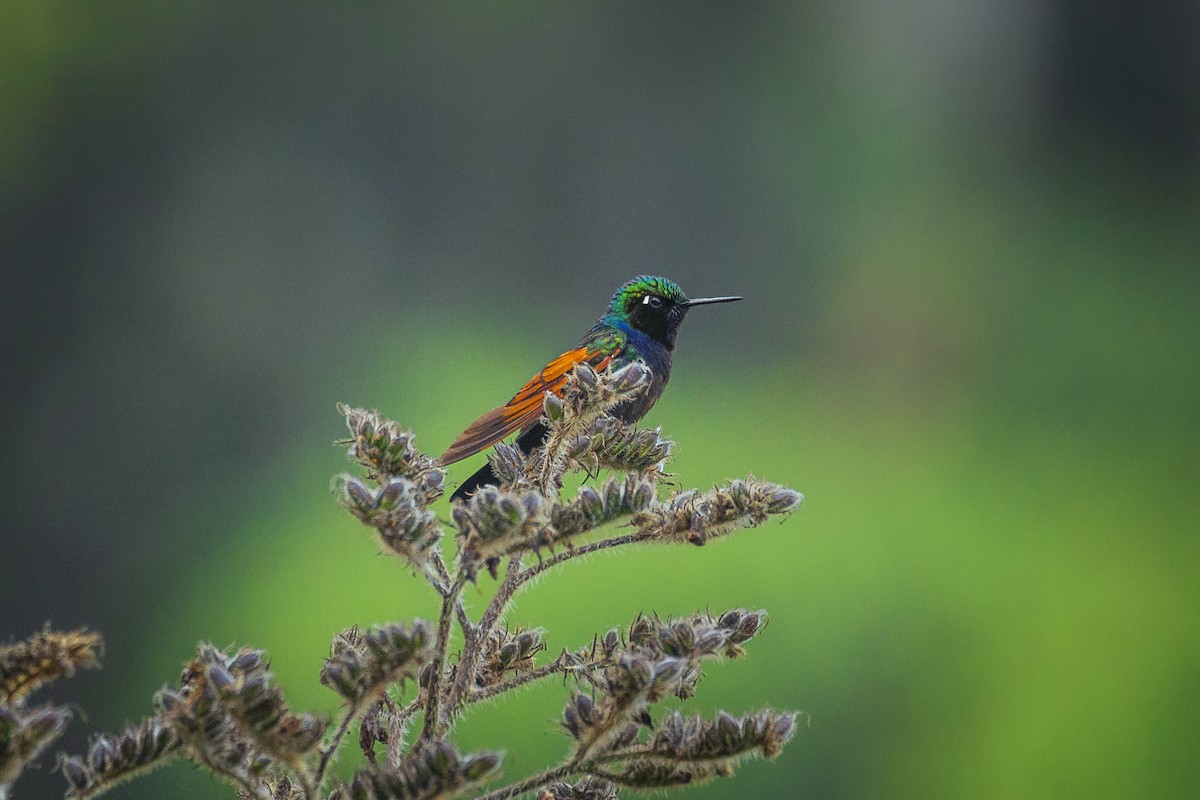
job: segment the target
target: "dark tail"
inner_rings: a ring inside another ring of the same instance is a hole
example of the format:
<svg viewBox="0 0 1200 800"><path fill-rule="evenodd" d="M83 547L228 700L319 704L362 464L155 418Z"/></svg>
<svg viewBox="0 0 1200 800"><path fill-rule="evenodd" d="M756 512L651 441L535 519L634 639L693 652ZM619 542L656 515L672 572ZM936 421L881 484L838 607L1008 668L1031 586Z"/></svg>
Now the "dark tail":
<svg viewBox="0 0 1200 800"><path fill-rule="evenodd" d="M463 482L452 494L450 499L464 502L482 486L491 485L496 485L498 481L489 462L484 464L481 468ZM547 433L547 429L543 424L539 423L517 437L514 443L523 453L527 454L535 447L540 446L543 442Z"/></svg>
<svg viewBox="0 0 1200 800"><path fill-rule="evenodd" d="M498 482L489 462L485 464L471 476L464 481L451 495L451 501L465 501L483 485L494 485Z"/></svg>

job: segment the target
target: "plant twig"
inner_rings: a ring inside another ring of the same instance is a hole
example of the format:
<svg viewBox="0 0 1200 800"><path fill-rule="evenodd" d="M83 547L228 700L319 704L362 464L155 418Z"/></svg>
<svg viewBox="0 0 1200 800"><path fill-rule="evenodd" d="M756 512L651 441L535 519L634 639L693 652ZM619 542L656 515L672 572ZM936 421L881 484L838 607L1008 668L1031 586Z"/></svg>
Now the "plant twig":
<svg viewBox="0 0 1200 800"><path fill-rule="evenodd" d="M483 642L503 615L517 592L536 576L571 559L610 548L653 539L653 533L637 533L618 536L570 549L522 570L520 558L512 557L502 583L463 648L463 654L458 663L455 681L444 709L445 720L437 733L444 734L459 706L465 702L477 702L554 673L559 669L550 669L553 664L540 668L546 672L530 676L519 676L503 688L494 686L477 694L467 693L467 687L479 660Z"/></svg>
<svg viewBox="0 0 1200 800"><path fill-rule="evenodd" d="M607 665L601 662L586 664L572 667L565 663L565 653L551 662L542 666L519 674L510 679L486 688L478 689L470 692L465 699L465 703L473 703L482 702L509 691L559 673L584 673L594 669L599 669Z"/></svg>
<svg viewBox="0 0 1200 800"><path fill-rule="evenodd" d="M445 705L442 727L437 734L443 734L453 719L466 694L484 649L483 644L501 618L521 582L522 574L521 556L515 555L510 558L505 577L479 622L467 636L462 655L456 667L456 675Z"/></svg>
<svg viewBox="0 0 1200 800"><path fill-rule="evenodd" d="M431 555L432 564L440 579L442 585L436 588L443 597L449 592L451 584L450 575L440 551L435 550ZM460 590L456 598L454 611L464 635L475 627L466 610Z"/></svg>
<svg viewBox="0 0 1200 800"><path fill-rule="evenodd" d="M392 714L391 725L386 751L386 755L388 766L393 769L397 769L404 752L403 741L398 739L393 741L392 737L395 731L402 730L407 720L421 708L421 698L419 695L403 708L396 709L391 705Z"/></svg>
<svg viewBox="0 0 1200 800"><path fill-rule="evenodd" d="M243 789L250 798L258 798L258 800L269 800L270 795L267 789L260 784L254 784L248 776L239 773L213 760L201 741L200 745L192 748L194 755L216 775L224 776Z"/></svg>
<svg viewBox="0 0 1200 800"><path fill-rule="evenodd" d="M568 560L606 549L648 540L655 538L655 532L637 532L594 542L564 551L550 558L541 561L525 570L521 576L522 585L538 575Z"/></svg>
<svg viewBox="0 0 1200 800"><path fill-rule="evenodd" d="M507 800L535 790L555 781L561 780L583 771L580 764L574 759L557 767L549 769L518 782L486 793L478 796L475 800Z"/></svg>
<svg viewBox="0 0 1200 800"><path fill-rule="evenodd" d="M347 709L339 726L327 747L322 751L318 765L313 777L313 785L319 788L332 757L338 749L361 705L359 702L353 702Z"/></svg>
<svg viewBox="0 0 1200 800"><path fill-rule="evenodd" d="M443 598L439 620L433 661L429 668L429 677L426 688L425 716L418 742L429 742L441 734L443 714L452 712L452 707L441 704L441 683L446 661L446 651L449 645L450 630L455 607L458 603L465 580L465 576L461 572Z"/></svg>

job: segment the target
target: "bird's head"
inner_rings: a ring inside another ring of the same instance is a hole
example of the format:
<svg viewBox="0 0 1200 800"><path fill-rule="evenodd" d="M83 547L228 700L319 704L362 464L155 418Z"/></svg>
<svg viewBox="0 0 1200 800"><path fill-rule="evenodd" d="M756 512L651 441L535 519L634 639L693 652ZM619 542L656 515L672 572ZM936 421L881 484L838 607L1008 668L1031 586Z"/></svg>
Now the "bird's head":
<svg viewBox="0 0 1200 800"><path fill-rule="evenodd" d="M736 301L742 299L737 296L688 299L678 285L666 278L655 276L639 276L629 281L618 289L610 302L609 315L648 335L673 350L677 332L690 308L698 305Z"/></svg>

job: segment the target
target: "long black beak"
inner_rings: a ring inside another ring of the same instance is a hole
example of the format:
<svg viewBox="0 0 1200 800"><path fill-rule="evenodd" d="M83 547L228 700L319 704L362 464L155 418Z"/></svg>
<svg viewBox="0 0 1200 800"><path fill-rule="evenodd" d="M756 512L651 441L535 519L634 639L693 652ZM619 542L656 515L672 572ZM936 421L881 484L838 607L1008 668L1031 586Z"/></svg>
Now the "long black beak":
<svg viewBox="0 0 1200 800"><path fill-rule="evenodd" d="M741 296L724 296L722 297L716 297L691 299L679 304L686 307L706 304L723 303L743 300Z"/></svg>

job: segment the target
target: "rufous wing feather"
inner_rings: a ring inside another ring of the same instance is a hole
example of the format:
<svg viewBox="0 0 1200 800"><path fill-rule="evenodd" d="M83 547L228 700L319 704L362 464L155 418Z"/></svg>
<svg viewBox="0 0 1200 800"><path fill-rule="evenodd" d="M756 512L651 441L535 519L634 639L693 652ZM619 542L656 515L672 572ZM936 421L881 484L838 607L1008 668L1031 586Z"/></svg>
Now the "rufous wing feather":
<svg viewBox="0 0 1200 800"><path fill-rule="evenodd" d="M619 351L608 341L607 346L598 348L594 342L566 352L554 359L537 375L525 384L507 404L486 413L473 422L449 447L439 460L443 466L466 458L487 448L512 433L533 426L542 415L544 398L547 391L560 396L572 369L580 363L589 363L596 371L606 368Z"/></svg>

